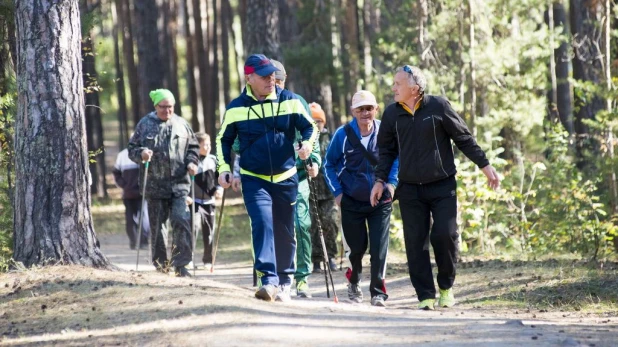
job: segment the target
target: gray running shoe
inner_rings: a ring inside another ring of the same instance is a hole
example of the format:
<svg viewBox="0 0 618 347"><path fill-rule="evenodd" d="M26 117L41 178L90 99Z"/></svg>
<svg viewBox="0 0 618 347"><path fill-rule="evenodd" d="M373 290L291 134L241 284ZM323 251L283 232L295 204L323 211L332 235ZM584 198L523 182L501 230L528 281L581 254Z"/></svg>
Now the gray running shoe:
<svg viewBox="0 0 618 347"><path fill-rule="evenodd" d="M291 285L289 284L285 284L287 285L280 285L278 291L276 295L276 301L285 302L289 302L291 299L290 293L291 289Z"/></svg>
<svg viewBox="0 0 618 347"><path fill-rule="evenodd" d="M381 307L385 307L385 300L383 296L381 295L377 295L371 298L371 305L374 306Z"/></svg>
<svg viewBox="0 0 618 347"><path fill-rule="evenodd" d="M274 301L276 296L277 296L278 288L275 286L271 284L261 286L255 294L256 299L257 298L266 301Z"/></svg>
<svg viewBox="0 0 618 347"><path fill-rule="evenodd" d="M348 298L353 302L357 303L361 303L363 300L363 295L359 285L350 283L348 285Z"/></svg>

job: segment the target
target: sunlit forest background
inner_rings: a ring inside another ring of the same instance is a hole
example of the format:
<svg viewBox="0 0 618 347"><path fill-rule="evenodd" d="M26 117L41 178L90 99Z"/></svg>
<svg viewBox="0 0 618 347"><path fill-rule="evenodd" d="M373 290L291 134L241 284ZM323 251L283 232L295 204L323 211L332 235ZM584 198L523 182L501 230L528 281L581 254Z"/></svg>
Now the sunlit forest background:
<svg viewBox="0 0 618 347"><path fill-rule="evenodd" d="M261 53L284 63L288 75L287 88L324 107L330 131L350 120L351 94L360 89L372 90L383 108L393 101L391 87L395 68L408 63L423 68L428 78L427 93L445 96L463 118L504 179L501 190L491 191L479 169L458 152L459 219L463 251L478 254L510 254L516 257L534 258L551 254L593 259L617 258L618 246L618 196L616 147L618 44L618 4L611 0L227 0L81 0L83 74L86 96L87 141L92 160L93 194L100 202L109 199L108 189L114 185L104 159L109 147L124 148L137 121L153 109L147 91L162 87L170 89L177 97L176 113L189 120L194 130L216 134L227 105L244 87L243 62L250 53ZM0 0L0 119L1 169L0 254L10 254L12 245L13 128L16 104L14 1ZM397 212L392 221L392 246L403 247L401 225Z"/></svg>

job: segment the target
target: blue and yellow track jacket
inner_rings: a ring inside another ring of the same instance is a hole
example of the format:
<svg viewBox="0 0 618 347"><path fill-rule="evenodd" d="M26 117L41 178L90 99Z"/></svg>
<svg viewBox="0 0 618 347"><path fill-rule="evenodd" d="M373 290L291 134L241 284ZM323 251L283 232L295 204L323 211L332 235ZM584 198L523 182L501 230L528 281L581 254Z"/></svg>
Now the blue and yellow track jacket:
<svg viewBox="0 0 618 347"><path fill-rule="evenodd" d="M296 174L294 144L295 146L296 129L300 132L303 142L307 142L313 147L318 135L317 126L301 102L297 95L287 90L276 87L275 91L266 97L264 101L259 101L252 93L251 89L248 84L241 94L228 105L220 130L217 136L217 146L218 172L230 171L232 145L237 136L239 140L240 173L253 176L276 183L288 179Z"/></svg>

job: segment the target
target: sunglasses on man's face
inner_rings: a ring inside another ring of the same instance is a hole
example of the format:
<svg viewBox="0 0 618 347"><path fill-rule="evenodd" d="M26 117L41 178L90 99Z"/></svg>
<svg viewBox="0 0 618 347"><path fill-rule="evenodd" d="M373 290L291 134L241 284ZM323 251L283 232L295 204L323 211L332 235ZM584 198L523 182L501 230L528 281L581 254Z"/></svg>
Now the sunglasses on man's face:
<svg viewBox="0 0 618 347"><path fill-rule="evenodd" d="M375 107L370 105L366 105L368 106L361 106L355 109L360 113L365 112L371 112L375 110Z"/></svg>

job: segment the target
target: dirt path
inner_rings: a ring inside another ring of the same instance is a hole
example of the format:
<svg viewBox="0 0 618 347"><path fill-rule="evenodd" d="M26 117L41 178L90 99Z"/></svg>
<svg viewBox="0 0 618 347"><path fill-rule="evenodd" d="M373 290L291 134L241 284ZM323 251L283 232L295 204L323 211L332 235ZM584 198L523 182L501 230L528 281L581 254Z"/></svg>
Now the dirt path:
<svg viewBox="0 0 618 347"><path fill-rule="evenodd" d="M229 240L222 237L221 251L214 274L200 268L195 279L184 279L158 273L147 263L148 251L141 251L140 271L135 273L135 252L129 249L125 235L117 233L100 235L102 250L114 264L125 271L107 271L76 267L50 267L6 274L0 278L0 345L15 346L19 345L102 346L106 345L165 346L189 345L204 346L406 346L418 344L429 346L618 346L618 319L614 313L548 312L522 304L521 308L504 308L488 303L500 297L497 291L518 291L525 286L531 289L541 276L548 276L548 268L530 268L499 265L495 268L462 266L455 293L460 303L454 308L430 312L415 310L417 301L405 272L405 263L393 253L389 255L388 291L390 295L387 308L374 308L368 302L353 304L347 301L344 272L334 272L340 303L336 304L326 297L323 275L314 275L309 279L314 299L294 299L288 303L267 303L255 299L252 284L250 255L245 241L238 237ZM368 277L361 282L364 295L368 296Z"/></svg>
<svg viewBox="0 0 618 347"><path fill-rule="evenodd" d="M168 281L182 285L192 282L196 285L215 283L227 290L212 296L193 296L195 312L165 322L166 332L148 342L154 344L183 343L199 345L270 345L333 346L386 345L401 346L421 343L426 345L455 346L473 345L492 346L517 346L530 344L544 346L614 346L618 344L618 319L571 317L564 313L528 312L485 310L473 304L464 304L453 309L430 312L415 310L417 302L407 277L401 274L389 279L388 286L391 295L387 308L374 308L367 301L361 304L353 304L347 301L344 272L335 272L338 296L341 302L336 304L325 296L323 276L313 275L310 282L314 299L294 299L289 303L264 303L252 298L253 293L250 262L246 260L228 262L223 252L219 263L212 274L206 270L198 270L196 280L177 279L152 273L152 277L163 277ZM124 235L112 235L101 238L103 250L116 265L127 270L134 268L135 252L128 249ZM146 264L147 252L143 252L142 270L153 271L152 267ZM368 278L364 278L363 290L368 297ZM458 298L473 297L473 293L460 292ZM148 323L157 325L155 321L142 324L141 330L148 330ZM214 309L207 309L214 304Z"/></svg>

